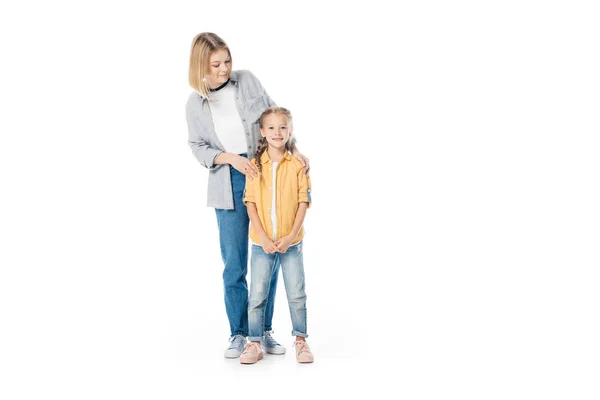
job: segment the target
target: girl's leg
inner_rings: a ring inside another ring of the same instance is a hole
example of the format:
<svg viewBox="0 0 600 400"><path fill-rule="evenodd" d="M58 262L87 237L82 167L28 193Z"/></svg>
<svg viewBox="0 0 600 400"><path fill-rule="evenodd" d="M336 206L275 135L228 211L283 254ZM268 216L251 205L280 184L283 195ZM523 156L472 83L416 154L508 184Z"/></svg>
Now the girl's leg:
<svg viewBox="0 0 600 400"><path fill-rule="evenodd" d="M246 279L248 259L248 236L249 220L245 206L242 200L245 186L245 176L231 167L231 178L233 187L234 209L228 210L216 209L217 219L219 230L221 253L224 264L223 276L225 305L232 335L248 335L248 328L247 310L248 302L248 289Z"/></svg>
<svg viewBox="0 0 600 400"><path fill-rule="evenodd" d="M275 265L271 276L269 294L266 306L265 321L265 331L272 331L272 322L274 310L275 299L278 279L279 275L280 265L279 253L275 253L276 257Z"/></svg>
<svg viewBox="0 0 600 400"><path fill-rule="evenodd" d="M251 264L251 277L250 296L248 310L249 332L248 340L255 341L261 341L264 337L264 327L267 298L269 297L269 288L271 276L277 260L276 254L266 254L260 245L252 245Z"/></svg>
<svg viewBox="0 0 600 400"><path fill-rule="evenodd" d="M292 322L293 329L292 334L303 338L308 337L307 330L307 318L306 303L305 284L303 262L302 241L298 244L290 247L285 253L280 253L281 265Z"/></svg>

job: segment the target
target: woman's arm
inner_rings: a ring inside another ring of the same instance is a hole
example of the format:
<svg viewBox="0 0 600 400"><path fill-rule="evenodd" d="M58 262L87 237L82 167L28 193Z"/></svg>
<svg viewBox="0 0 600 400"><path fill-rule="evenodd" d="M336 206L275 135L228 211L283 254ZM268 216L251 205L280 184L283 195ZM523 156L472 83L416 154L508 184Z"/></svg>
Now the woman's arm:
<svg viewBox="0 0 600 400"><path fill-rule="evenodd" d="M255 165L249 159L233 153L222 152L215 158L214 163L217 164L229 164L241 173L247 176L251 180L258 175L258 171Z"/></svg>
<svg viewBox="0 0 600 400"><path fill-rule="evenodd" d="M202 136L204 129L198 121L197 117L197 113L201 112L201 104L196 96L190 96L186 106L186 115L188 127L188 143L191 148L194 155L203 166L209 169L215 169L218 165L225 164L229 164L241 173L248 176L252 179L258 175L258 171L249 159L240 156L236 154L224 152L209 145Z"/></svg>
<svg viewBox="0 0 600 400"><path fill-rule="evenodd" d="M297 158L304 167L304 171L306 175L309 175L310 167L309 161L308 157L304 156L298 149L295 143L291 145L293 146L291 151L293 156Z"/></svg>
<svg viewBox="0 0 600 400"><path fill-rule="evenodd" d="M213 148L207 143L202 135L204 129L199 123L196 115L201 106L195 96L190 96L186 105L186 115L188 130L188 143L196 159L205 167L209 169L216 169L215 162L214 162L221 152L220 150Z"/></svg>

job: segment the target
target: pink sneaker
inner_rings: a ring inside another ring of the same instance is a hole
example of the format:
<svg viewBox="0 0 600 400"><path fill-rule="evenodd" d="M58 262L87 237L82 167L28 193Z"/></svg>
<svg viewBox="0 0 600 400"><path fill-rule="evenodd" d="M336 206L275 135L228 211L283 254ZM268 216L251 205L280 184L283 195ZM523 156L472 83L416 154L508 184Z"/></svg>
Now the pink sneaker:
<svg viewBox="0 0 600 400"><path fill-rule="evenodd" d="M263 357L263 353L261 348L261 344L258 342L250 342L245 345L245 351L241 354L240 359L240 364L253 364L264 358Z"/></svg>
<svg viewBox="0 0 600 400"><path fill-rule="evenodd" d="M297 340L294 345L296 349L296 356L297 362L302 363L311 363L314 361L314 357L307 343L301 340Z"/></svg>

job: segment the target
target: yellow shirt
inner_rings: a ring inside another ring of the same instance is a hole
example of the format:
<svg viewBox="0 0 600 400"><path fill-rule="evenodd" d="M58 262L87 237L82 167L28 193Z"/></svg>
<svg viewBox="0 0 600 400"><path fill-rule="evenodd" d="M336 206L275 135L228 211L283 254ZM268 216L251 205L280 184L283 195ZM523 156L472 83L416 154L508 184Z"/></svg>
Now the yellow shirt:
<svg viewBox="0 0 600 400"><path fill-rule="evenodd" d="M269 238L273 238L273 226L271 217L273 197L273 188L275 188L276 218L277 227L275 241L290 233L293 227L299 203L304 202L311 204L311 189L310 180L304 172L304 167L297 159L286 151L277 166L275 184L273 180L273 164L266 150L262 155L260 161L262 165L262 175L251 180L247 176L244 198L244 204L255 203L260 221ZM251 224L249 232L250 238L256 243L260 243L258 236ZM304 235L303 226L292 244L300 243ZM252 162L256 165L254 158Z"/></svg>

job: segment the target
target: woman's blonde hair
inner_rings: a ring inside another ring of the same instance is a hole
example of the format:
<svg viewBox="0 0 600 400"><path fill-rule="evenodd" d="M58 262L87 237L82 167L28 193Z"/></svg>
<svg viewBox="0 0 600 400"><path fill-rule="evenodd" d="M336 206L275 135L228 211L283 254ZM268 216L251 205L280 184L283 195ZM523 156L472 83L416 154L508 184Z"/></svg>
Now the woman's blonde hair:
<svg viewBox="0 0 600 400"><path fill-rule="evenodd" d="M218 50L227 50L230 59L232 58L229 48L223 39L214 33L204 32L195 36L192 42L190 54L189 81L190 86L205 97L209 97L210 89L205 79L205 76L209 69L209 60L212 53Z"/></svg>
<svg viewBox="0 0 600 400"><path fill-rule="evenodd" d="M264 126L264 121L265 117L271 114L280 114L285 116L288 122L288 130L291 131L293 130L293 121L291 113L288 109L281 107L274 106L266 109L261 115L259 119L259 126L262 130ZM262 154L266 151L268 147L268 143L265 137L261 137L258 143L258 147L254 159L259 171L260 178L262 178L262 165L260 161ZM291 152L294 142L291 137L286 143L285 147L288 152Z"/></svg>

